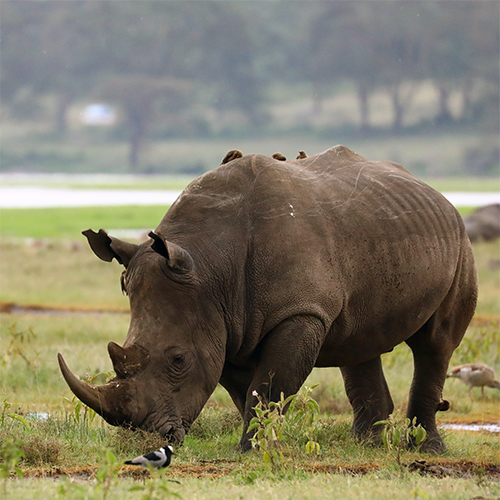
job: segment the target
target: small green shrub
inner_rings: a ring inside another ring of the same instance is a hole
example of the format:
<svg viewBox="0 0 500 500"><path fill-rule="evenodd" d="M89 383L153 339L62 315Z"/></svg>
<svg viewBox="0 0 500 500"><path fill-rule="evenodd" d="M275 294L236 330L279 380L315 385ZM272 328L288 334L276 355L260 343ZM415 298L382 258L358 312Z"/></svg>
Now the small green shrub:
<svg viewBox="0 0 500 500"><path fill-rule="evenodd" d="M401 418L397 411L389 416L387 420L378 421L373 425L384 425L381 435L382 440L385 447L394 457L400 470L403 471L403 466L401 458L401 454L404 447L411 443L418 447L426 438L426 430L420 424L416 425L416 416L412 421L408 418Z"/></svg>
<svg viewBox="0 0 500 500"><path fill-rule="evenodd" d="M319 407L316 401L309 396L314 388L309 388L304 386L299 393L290 396L285 399L282 392L278 402L265 402L260 395L254 392L254 396L258 397L258 403L254 408L256 415L249 423L248 431L257 430L251 439L252 447L260 451L264 463L274 468L284 465L285 459L282 451L278 448L277 443L286 441L296 445L305 439L305 451L307 455L320 454L320 444L311 438L319 411Z"/></svg>

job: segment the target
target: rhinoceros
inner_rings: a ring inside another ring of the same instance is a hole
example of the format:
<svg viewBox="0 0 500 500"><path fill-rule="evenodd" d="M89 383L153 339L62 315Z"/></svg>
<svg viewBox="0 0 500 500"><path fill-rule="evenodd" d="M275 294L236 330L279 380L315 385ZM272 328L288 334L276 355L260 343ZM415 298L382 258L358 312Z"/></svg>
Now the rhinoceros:
<svg viewBox="0 0 500 500"><path fill-rule="evenodd" d="M474 242L482 240L487 241L492 241L500 237L500 204L490 204L477 209L468 215L464 217L464 222L470 241Z"/></svg>
<svg viewBox="0 0 500 500"><path fill-rule="evenodd" d="M297 392L314 367L340 367L354 415L353 432L357 435L376 434L374 423L389 417L394 407L382 369L381 355L405 341L414 354L414 372L406 414L427 429L426 448L439 453L446 447L435 425L435 412L448 406L441 396L450 357L459 344L474 313L477 296L477 278L471 247L460 215L444 197L396 163L369 160L341 145L304 159L281 161L256 153L239 157L202 175L187 186L146 241L138 246L100 232L84 231L94 253L106 262L115 259L125 267L121 282L130 300L131 322L123 347L111 341L107 348L117 376L103 386L88 385L73 374L59 354L59 361L63 376L74 394L111 424L157 431L172 441L181 442L219 382L227 390L245 422L240 446L244 451L251 447L247 430L259 397L275 401Z"/></svg>

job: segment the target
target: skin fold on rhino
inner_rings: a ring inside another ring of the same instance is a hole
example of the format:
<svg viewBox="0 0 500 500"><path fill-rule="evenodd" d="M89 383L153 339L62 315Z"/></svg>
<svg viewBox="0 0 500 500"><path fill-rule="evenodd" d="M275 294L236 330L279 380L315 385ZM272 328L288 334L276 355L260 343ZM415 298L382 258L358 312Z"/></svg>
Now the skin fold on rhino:
<svg viewBox="0 0 500 500"><path fill-rule="evenodd" d="M339 366L354 414L353 432L361 436L378 432L373 423L387 418L394 408L382 369L380 356L404 341L413 350L414 372L406 415L427 429L426 450L440 452L446 448L436 428L435 411L448 408L441 393L452 353L459 344L474 313L477 296L477 277L470 244L460 215L444 197L395 163L368 160L340 145L321 153L299 160L277 160L260 154L237 157L193 181L173 204L147 242L137 245L110 236L104 231L83 231L95 255L108 262L114 259L125 268L120 282L130 301L131 323L122 347L112 342L107 347L117 377L103 386L90 386L71 373L60 354L59 361L63 376L74 394L111 424L157 431L171 440L181 442L218 383L227 389L245 423L240 445L243 450L251 448L247 428L257 402L254 391L270 401L296 393L314 367Z"/></svg>

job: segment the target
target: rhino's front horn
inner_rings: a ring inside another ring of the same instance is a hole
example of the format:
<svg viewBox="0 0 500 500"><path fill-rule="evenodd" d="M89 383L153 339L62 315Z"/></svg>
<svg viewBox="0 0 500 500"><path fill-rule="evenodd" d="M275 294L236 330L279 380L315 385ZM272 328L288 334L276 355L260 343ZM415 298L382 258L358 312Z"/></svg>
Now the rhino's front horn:
<svg viewBox="0 0 500 500"><path fill-rule="evenodd" d="M113 342L109 342L108 347L108 351L117 377L124 378L134 376L145 368L149 361L149 356L144 348L135 345L124 348Z"/></svg>
<svg viewBox="0 0 500 500"><path fill-rule="evenodd" d="M71 372L60 353L58 353L58 360L61 371L66 382L76 397L103 417L106 421L112 425L119 425L128 420L117 410L116 405L111 405L112 395L116 400L120 400L120 394L110 394L113 392L123 392L123 388L119 388L119 384L108 383L102 386L93 386L82 381Z"/></svg>

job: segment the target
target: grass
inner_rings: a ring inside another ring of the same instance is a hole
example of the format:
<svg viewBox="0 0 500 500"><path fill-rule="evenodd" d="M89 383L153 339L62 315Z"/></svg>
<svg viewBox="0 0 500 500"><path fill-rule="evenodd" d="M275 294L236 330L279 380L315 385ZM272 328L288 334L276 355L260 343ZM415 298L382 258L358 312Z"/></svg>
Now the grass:
<svg viewBox="0 0 500 500"><path fill-rule="evenodd" d="M98 466L103 463L103 450L110 450L119 462L160 446L164 441L157 435L110 427L101 419L77 405L59 372L55 354L62 352L73 371L82 378L97 376L96 383L103 383L112 367L105 346L111 340L121 344L128 328L128 299L121 294L119 280L122 266L102 262L94 256L80 235L81 246L63 237L65 229L53 225L53 238L27 242L3 237L0 246L0 301L90 310L114 309L125 313L46 314L33 312L0 314L0 444L11 437L21 440L25 458L19 463L26 476L24 480L9 479L6 484L8 498L30 498L101 499L104 495L96 477ZM402 460L405 465L421 459L449 470L440 477L399 469L392 455L382 447L356 442L349 432L352 417L339 370L335 368L314 369L306 383L310 386L319 384L313 393L321 408L320 418L315 429L315 440L321 444L321 457L308 456L300 446L286 442L281 445L286 464L277 470L264 466L257 451L242 455L234 451L242 428L240 419L226 391L218 387L194 425L183 446L178 449L166 477L176 477L182 484L164 483L185 499L236 498L353 498L386 499L390 498L469 499L475 496L489 498L499 497L498 476L491 476L490 465L500 468L500 446L497 434L443 430L449 451L438 458L405 449ZM452 359L452 365L481 360L500 372L500 273L491 268L500 255L499 241L473 245L479 273L480 290L477 314ZM467 386L451 378L446 381L444 395L453 405L448 412L438 414L438 422L497 422L500 392L486 387L486 398L482 399L478 388L469 397ZM397 410L404 413L412 374L412 354L404 344L383 356L384 369ZM111 484L107 499L136 499L140 493L129 488L142 485L139 473L123 467L117 484ZM34 220L23 227L28 228L38 225L47 233L52 224L47 213L33 211ZM77 235L93 210L66 214L73 221ZM109 227L120 227L121 209L110 209ZM150 498L168 498L167 493L148 480L146 485L158 487ZM93 222L84 226L102 227L105 215L97 213ZM70 480L52 480L49 475L69 474ZM155 227L161 215L151 213ZM51 415L46 421L35 416L44 413Z"/></svg>
<svg viewBox="0 0 500 500"><path fill-rule="evenodd" d="M27 238L67 238L76 239L81 238L81 231L88 228L96 230L100 228L115 229L155 229L169 207L163 206L122 206L120 207L75 207L32 209L2 209L0 216L0 234L2 238L8 237Z"/></svg>
<svg viewBox="0 0 500 500"><path fill-rule="evenodd" d="M422 478L415 475L401 480L383 477L376 473L360 476L325 474L306 475L298 473L288 480L277 480L273 478L263 478L246 485L243 479L235 481L233 477L216 478L196 478L183 480L181 485L171 485L170 488L184 499L197 500L218 500L222 498L233 498L251 500L259 500L263 498L274 500L290 499L309 500L337 498L363 500L398 500L402 498L414 498L448 500L469 500L474 497L479 498L498 495L498 488L493 484L478 484L475 479L463 479L457 480L453 478L435 479ZM26 480L22 482L18 481L12 486L9 498L20 498L27 500L42 498L89 499L101 499L103 495L86 485L82 487L81 482L60 484L53 481ZM138 492L129 490L138 483L130 480L120 480L119 484L111 489L108 500L137 499ZM171 498L166 495L159 498Z"/></svg>
<svg viewBox="0 0 500 500"><path fill-rule="evenodd" d="M449 178L423 178L422 180L427 183L435 189L441 192L496 192L500 191L500 177L488 178L479 178L475 177L467 178L468 177L453 178L447 177Z"/></svg>
<svg viewBox="0 0 500 500"><path fill-rule="evenodd" d="M47 241L41 245L8 240L0 244L0 302L17 302L23 304L38 304L48 306L67 306L91 308L121 309L125 311L128 307L128 299L122 295L119 283L121 268L116 262L109 264L97 259L85 242L85 238L81 236L82 245L75 245L67 241Z"/></svg>

